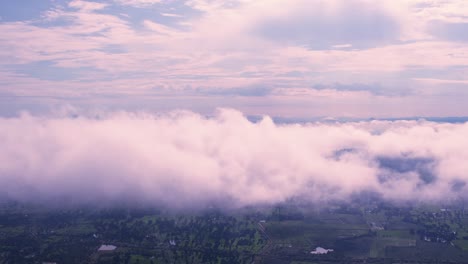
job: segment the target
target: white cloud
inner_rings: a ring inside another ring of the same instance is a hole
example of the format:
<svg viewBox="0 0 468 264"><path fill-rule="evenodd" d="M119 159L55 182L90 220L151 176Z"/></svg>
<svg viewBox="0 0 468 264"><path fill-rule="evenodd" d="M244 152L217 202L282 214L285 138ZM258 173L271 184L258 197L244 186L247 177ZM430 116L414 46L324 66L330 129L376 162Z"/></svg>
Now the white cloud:
<svg viewBox="0 0 468 264"><path fill-rule="evenodd" d="M164 1L162 0L113 0L117 3L124 5L126 5L138 7L145 7L153 5L158 3L162 3Z"/></svg>
<svg viewBox="0 0 468 264"><path fill-rule="evenodd" d="M106 7L107 5L107 4L95 2L80 0L74 0L70 2L69 2L68 6L70 7L79 9L85 11L93 11L102 9Z"/></svg>
<svg viewBox="0 0 468 264"><path fill-rule="evenodd" d="M101 203L133 199L141 202L174 206L202 206L212 202L225 203L235 206L280 202L294 197L312 201L346 200L352 195L364 191L373 191L390 200L442 201L466 196L468 145L465 139L468 129L468 124L439 124L421 121L408 121L388 122L382 121L336 124L276 125L267 117L255 124L250 122L238 112L231 110L221 110L214 118L207 118L188 112L177 112L161 116L147 114L123 113L104 115L99 118L35 117L27 115L0 120L0 194L13 199L43 201L66 197L77 203Z"/></svg>
<svg viewBox="0 0 468 264"><path fill-rule="evenodd" d="M162 16L169 17L177 17L179 18L184 16L182 15L170 13L161 13Z"/></svg>

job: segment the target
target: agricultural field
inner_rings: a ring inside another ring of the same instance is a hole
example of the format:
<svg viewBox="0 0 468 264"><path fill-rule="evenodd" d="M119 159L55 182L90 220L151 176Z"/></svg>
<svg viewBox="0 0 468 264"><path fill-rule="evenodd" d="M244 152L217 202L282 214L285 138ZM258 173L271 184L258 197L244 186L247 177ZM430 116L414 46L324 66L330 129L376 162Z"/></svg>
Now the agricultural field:
<svg viewBox="0 0 468 264"><path fill-rule="evenodd" d="M0 263L40 263L44 262L67 263L251 263L255 255L263 246L265 242L257 227L257 221L219 213L215 211L186 215L159 212L155 210L134 210L68 211L47 211L35 213L28 213L22 208L3 213L0 217ZM101 245L113 245L117 249L110 251L97 251Z"/></svg>
<svg viewBox="0 0 468 264"><path fill-rule="evenodd" d="M5 206L0 210L0 263L107 263L130 264L181 263L259 263L301 264L314 263L382 263L396 261L400 263L462 263L468 261L468 214L458 207L447 208L397 207L386 205L363 206L359 204L352 204L315 209L287 204L275 206L224 211L219 209L209 209L191 212L176 212L169 210L116 208L93 210L85 208L70 210L40 208L16 204Z"/></svg>

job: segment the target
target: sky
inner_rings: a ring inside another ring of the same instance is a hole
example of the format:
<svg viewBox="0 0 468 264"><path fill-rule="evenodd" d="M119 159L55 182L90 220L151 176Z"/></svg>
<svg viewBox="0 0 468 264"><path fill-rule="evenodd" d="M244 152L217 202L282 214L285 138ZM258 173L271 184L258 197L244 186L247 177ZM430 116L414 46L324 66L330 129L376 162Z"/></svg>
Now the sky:
<svg viewBox="0 0 468 264"><path fill-rule="evenodd" d="M247 115L293 118L386 118L468 116L468 2L464 0L257 0L107 0L98 1L63 0L1 0L0 8L0 116L18 116L21 111L37 114L71 111L143 111L160 113L178 110L188 110L205 115L213 115L217 108L233 108Z"/></svg>
<svg viewBox="0 0 468 264"><path fill-rule="evenodd" d="M78 204L98 204L131 201L175 207L201 207L216 203L235 207L282 202L295 199L317 202L348 201L357 194L370 192L390 201L445 202L468 198L468 121L468 67L468 0L175 0L104 0L95 2L80 0L1 0L0 9L0 201L5 199L34 202L67 201ZM448 117L461 123L442 122Z"/></svg>

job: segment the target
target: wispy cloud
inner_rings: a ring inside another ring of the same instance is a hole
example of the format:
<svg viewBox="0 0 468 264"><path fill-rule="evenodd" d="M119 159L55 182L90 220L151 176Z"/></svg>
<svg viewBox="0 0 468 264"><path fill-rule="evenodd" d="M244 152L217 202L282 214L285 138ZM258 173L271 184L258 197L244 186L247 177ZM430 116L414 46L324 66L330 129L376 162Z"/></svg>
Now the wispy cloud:
<svg viewBox="0 0 468 264"><path fill-rule="evenodd" d="M417 81L422 78L432 79L420 73L437 70L446 74L433 79L444 80L448 84L467 85L459 81L468 60L468 48L462 34L466 20L467 7L465 1L377 1L358 0L346 1L296 0L290 1L270 0L248 1L239 0L219 1L197 0L178 1L126 0L99 2L73 0L54 5L42 14L26 19L0 21L0 70L10 77L3 80L2 92L38 94L43 89L54 89L58 93L80 94L90 91L107 93L112 89L116 93L141 94L143 90L148 94L171 93L176 97L180 91L200 92L199 96L207 96L213 91L227 90L225 100L234 100L231 91L240 87L251 87L265 84L262 90L314 88L318 83L337 91L358 83L369 92L388 97L430 94L441 96L448 89L440 83ZM453 96L454 100L468 101L467 95L461 90L452 90L444 96ZM416 107L407 110L409 115L420 114ZM431 100L450 101L434 96ZM48 88L44 88L44 80L48 80ZM264 93L266 104L270 94ZM449 110L450 105L440 105Z"/></svg>
<svg viewBox="0 0 468 264"><path fill-rule="evenodd" d="M115 0L113 1L119 4L126 5L128 5L138 7L144 7L151 6L151 5L163 2L165 0Z"/></svg>
<svg viewBox="0 0 468 264"><path fill-rule="evenodd" d="M179 14L167 13L161 13L162 16L169 17L183 17L183 16Z"/></svg>

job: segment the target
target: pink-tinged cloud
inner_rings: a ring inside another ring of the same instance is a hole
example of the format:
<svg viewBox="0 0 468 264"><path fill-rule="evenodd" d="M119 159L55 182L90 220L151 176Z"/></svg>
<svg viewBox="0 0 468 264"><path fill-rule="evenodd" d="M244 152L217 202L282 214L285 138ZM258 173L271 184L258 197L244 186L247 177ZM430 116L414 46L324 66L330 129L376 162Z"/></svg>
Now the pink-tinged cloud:
<svg viewBox="0 0 468 264"><path fill-rule="evenodd" d="M236 206L277 203L290 199L299 199L311 202L343 201L362 192L373 192L390 201L419 201L436 202L466 197L466 184L468 180L468 143L466 139L468 124L440 124L423 121L380 121L349 123L321 123L277 125L268 116L256 123L249 122L240 112L226 109L209 118L190 112L175 112L163 115L123 112L103 115L99 118L79 117L42 117L25 114L19 117L0 119L0 191L2 199L43 202L65 201L77 204L111 204L115 202L130 201L154 205L166 205L174 207L213 205Z"/></svg>
<svg viewBox="0 0 468 264"><path fill-rule="evenodd" d="M467 4L465 0L447 1L411 0L407 1L331 0L261 0L255 1L235 0L223 1L199 0L175 1L141 0L87 1L73 0L51 6L31 19L0 20L0 75L10 76L0 79L0 92L21 96L34 96L46 90L54 94L81 95L92 91L109 98L122 93L133 95L145 92L151 96L165 92L178 97L180 90L207 96L211 90L227 90L261 85L265 90L314 88L318 86L347 91L346 87L359 85L363 93L369 92L389 97L413 94L417 96L432 94L432 101L442 100L441 96L453 96L445 101L461 100L464 105L468 101L465 78L468 58L468 47L462 33L466 25ZM231 101L222 106L233 105L232 97L225 96L224 101ZM374 106L371 112L380 112L384 107ZM447 103L440 106L444 111L452 106ZM12 0L7 0L11 6L21 5ZM406 115L419 115L419 111L411 111ZM445 111L452 115L459 115L459 111ZM420 82L429 79L445 82ZM63 100L70 104L71 98L67 97ZM345 110L353 112L353 106ZM461 115L468 115L466 109Z"/></svg>

